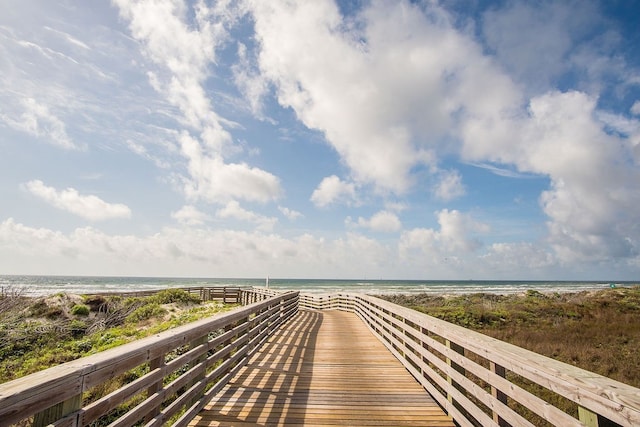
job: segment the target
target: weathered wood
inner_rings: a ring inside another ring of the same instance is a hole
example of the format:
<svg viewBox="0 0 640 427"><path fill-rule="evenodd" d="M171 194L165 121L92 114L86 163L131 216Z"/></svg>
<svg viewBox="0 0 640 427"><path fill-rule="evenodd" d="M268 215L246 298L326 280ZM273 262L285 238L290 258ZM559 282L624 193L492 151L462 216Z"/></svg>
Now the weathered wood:
<svg viewBox="0 0 640 427"><path fill-rule="evenodd" d="M175 392L191 383L198 385L198 390L204 390L205 370L220 360L205 357L206 353L226 341L228 345L216 353L222 358L234 353L230 359L236 363L254 351L246 344L254 341L255 330L251 329L248 319L256 316L260 319L256 327L268 334L283 321L283 313L292 313L292 307L297 308L297 293L293 292L270 297L221 315L189 324L97 354L70 362L0 385L0 426L9 425L35 415L37 425L62 425L89 424L135 395L146 393L148 398L113 425L129 425L148 415L153 420L164 402L176 400ZM151 372L105 397L82 408L82 393L102 382L149 363ZM191 345L193 349L164 364L166 354L187 345ZM162 380L186 365L192 368L163 387ZM209 333L226 328L230 329L229 335L223 337L224 341L208 340ZM265 335L258 334L261 341ZM184 399L195 399L196 395Z"/></svg>
<svg viewBox="0 0 640 427"><path fill-rule="evenodd" d="M640 390L373 297L347 294L319 295L280 294L274 289L238 290L236 299L250 304L224 315L187 325L129 344L0 385L0 427L36 414L36 425L72 426L89 424L137 394L146 393L146 399L112 425L129 425L146 417L149 426L162 424L179 411L185 411L174 425L183 427L201 410L209 399L227 396L236 408L210 425L255 423L272 424L286 421L287 425L336 422L361 425L365 421L371 425L393 424L422 425L425 419L433 420L432 425L450 422L449 418L438 418L429 406L414 405L419 400L410 387L398 383L398 376L389 370L383 376L372 371L385 357L395 356L414 377L433 398L460 426L533 426L508 405L515 401L553 425L574 426L590 425L609 426L612 420L624 426L640 425ZM368 349L348 350L353 344L369 342L361 335L349 336L336 327L315 341L301 332L304 325L288 320L298 313L299 306L321 311L340 310L354 312L390 352L369 354L366 359L355 362L344 355L367 353ZM105 397L82 408L79 398L83 392L108 379L149 363L149 373ZM567 414L510 381L516 375L561 395L579 405L578 416ZM248 382L250 387L228 394L235 383L226 384L234 377ZM194 288L189 291L207 299L215 295L213 288ZM165 364L166 354L189 345L190 350ZM327 354L319 344L343 340ZM375 388L362 378L375 378ZM377 399L378 406L366 406L371 399ZM403 413L389 417L385 411L397 411ZM312 354L312 362L299 362Z"/></svg>
<svg viewBox="0 0 640 427"><path fill-rule="evenodd" d="M585 408L580 406L578 409L578 416L580 421L587 427L598 427L599 423L598 422L598 415L595 413Z"/></svg>
<svg viewBox="0 0 640 427"><path fill-rule="evenodd" d="M507 395L501 391L495 385L491 385L491 393L494 398L500 402L505 405L508 403ZM490 371L495 374L503 378L507 377L505 368L499 365L494 362L490 362ZM511 425L502 418L497 411L493 410L493 420L501 427L511 427Z"/></svg>
<svg viewBox="0 0 640 427"><path fill-rule="evenodd" d="M35 414L33 423L32 424L33 427L44 427L50 425L60 419L68 417L71 414L79 410L82 406L82 394L78 394L41 412Z"/></svg>
<svg viewBox="0 0 640 427"><path fill-rule="evenodd" d="M213 425L312 425L316 424L330 425L335 423L353 425L414 425L453 426L452 422L422 388L375 338L355 315L333 311L324 313L301 312L269 338L261 349L213 399L205 411L198 415L190 425L204 426Z"/></svg>
<svg viewBox="0 0 640 427"><path fill-rule="evenodd" d="M598 414L601 419L607 418L622 425L640 425L640 390L590 372L554 360L420 313L373 297L362 295L351 295L345 300L345 296L341 294L339 308L356 312L417 378L423 377L421 370L428 372L421 367L413 368L419 362L428 367L424 362L409 356L418 353L423 360L435 361L428 355L434 350L436 357L448 358L466 370L473 369L473 374L504 395L492 396L490 390L484 390L468 383L462 390L462 394L472 396L489 407L492 424L497 416L505 420L516 419L520 416L504 403L505 396L529 408L542 418L555 425L582 425L579 420L563 412L486 368L447 348L442 344L448 340L457 343L467 350L486 360L487 364L494 363L517 375L542 386ZM463 423L449 405L440 403L455 416L457 422ZM399 331L405 331L403 336L412 336L411 340L397 339ZM446 375L455 377L455 370L440 369ZM453 387L438 385L447 393L451 393ZM437 336L441 343L432 339L425 334ZM425 385L431 392L442 393L436 388L431 389ZM433 371L432 375L441 376L439 372ZM428 380L439 382L435 376ZM465 406L467 412L476 410ZM419 342L413 344L414 338ZM466 381L461 375L460 380Z"/></svg>

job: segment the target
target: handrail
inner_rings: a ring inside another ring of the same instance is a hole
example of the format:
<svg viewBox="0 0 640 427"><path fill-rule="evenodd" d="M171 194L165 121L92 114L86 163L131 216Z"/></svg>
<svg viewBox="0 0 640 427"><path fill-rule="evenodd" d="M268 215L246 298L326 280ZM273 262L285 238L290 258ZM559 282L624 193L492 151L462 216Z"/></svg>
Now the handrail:
<svg viewBox="0 0 640 427"><path fill-rule="evenodd" d="M112 414L123 403L137 398L133 408L115 418L112 426L127 426L144 419L147 426L163 425L169 420L176 426L185 426L234 375L277 327L296 313L299 308L318 310L343 310L355 313L460 426L532 426L536 425L591 426L618 424L624 426L640 425L640 389L604 377L372 296L356 294L312 295L262 288L252 288L241 292L240 299L244 306L222 315L192 323L163 333L55 367L0 385L0 427L33 417L33 426L81 426ZM98 400L83 403L83 393L112 378L143 367L147 371L138 378ZM576 404L578 409L570 415L543 398L550 392Z"/></svg>
<svg viewBox="0 0 640 427"><path fill-rule="evenodd" d="M640 389L538 354L413 310L371 296L356 294L337 294L328 296L300 295L300 307L310 309L339 309L356 313L460 426L532 426L537 425L588 426L609 425L613 422L623 426L640 426ZM545 389L577 404L577 413L569 414L543 399L539 388ZM522 408L530 412L525 418Z"/></svg>
<svg viewBox="0 0 640 427"><path fill-rule="evenodd" d="M0 426L6 426L31 418L34 426L84 426L103 417L117 418L111 426L127 426L143 420L150 426L162 425L170 419L176 418L173 426L185 426L233 376L276 328L298 311L298 292L289 292L273 296L257 295L254 302L221 315L188 324L90 356L56 366L0 385ZM115 377L134 370L146 372L122 387L92 402L83 402L83 394ZM135 401L126 413L113 415L123 403ZM245 300L251 298L250 291L243 291Z"/></svg>

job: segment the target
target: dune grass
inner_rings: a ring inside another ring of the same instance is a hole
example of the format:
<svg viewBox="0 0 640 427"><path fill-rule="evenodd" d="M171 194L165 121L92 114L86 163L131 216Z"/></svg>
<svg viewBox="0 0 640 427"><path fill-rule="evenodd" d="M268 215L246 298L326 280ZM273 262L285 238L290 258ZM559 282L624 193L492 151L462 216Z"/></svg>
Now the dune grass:
<svg viewBox="0 0 640 427"><path fill-rule="evenodd" d="M523 295L476 294L444 297L425 294L415 295L384 295L379 297L493 337L636 387L640 387L640 300L640 286L628 288L618 288L592 292L544 294L536 291L529 291Z"/></svg>
<svg viewBox="0 0 640 427"><path fill-rule="evenodd" d="M160 292L152 296L125 298L117 296L101 296L93 295L81 296L62 293L38 298L27 297L17 292L5 292L0 298L0 383L8 381L62 363L95 353L227 310L234 306L217 302L204 303L184 290L171 289Z"/></svg>

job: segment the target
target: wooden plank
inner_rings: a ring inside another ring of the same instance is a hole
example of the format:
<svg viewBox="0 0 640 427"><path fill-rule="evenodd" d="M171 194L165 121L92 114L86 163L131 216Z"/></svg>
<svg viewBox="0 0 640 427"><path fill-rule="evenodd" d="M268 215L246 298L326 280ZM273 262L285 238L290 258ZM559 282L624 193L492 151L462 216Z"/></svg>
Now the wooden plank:
<svg viewBox="0 0 640 427"><path fill-rule="evenodd" d="M453 426L453 422L389 351L376 339L358 317L350 313L336 311L320 312L301 311L269 339L258 352L189 425L193 427L263 424L271 426L308 425Z"/></svg>
<svg viewBox="0 0 640 427"><path fill-rule="evenodd" d="M451 341L464 344L465 348L492 362L498 364L506 369L541 385L587 408L623 425L635 425L640 423L640 394L636 388L532 352L527 350L403 307L367 295L359 295L352 297L363 306L371 307L394 314ZM528 396L511 396L526 401Z"/></svg>

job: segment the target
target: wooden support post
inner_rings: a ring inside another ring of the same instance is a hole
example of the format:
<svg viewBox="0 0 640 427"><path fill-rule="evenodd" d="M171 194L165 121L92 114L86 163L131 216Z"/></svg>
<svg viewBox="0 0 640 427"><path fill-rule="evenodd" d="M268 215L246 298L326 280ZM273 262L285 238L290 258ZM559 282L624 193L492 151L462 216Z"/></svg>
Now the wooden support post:
<svg viewBox="0 0 640 427"><path fill-rule="evenodd" d="M149 370L150 372L156 369L160 368L165 365L165 354L161 355L161 356L151 360L149 363ZM148 387L146 392L148 397L149 397L161 390L163 386L163 378L160 378L159 380ZM160 407L156 407L150 412L145 416L145 421L148 422L160 413Z"/></svg>
<svg viewBox="0 0 640 427"><path fill-rule="evenodd" d="M502 403L506 405L507 403L507 395L492 385L491 390L492 396ZM506 371L504 367L495 363L496 362L490 362L490 370L499 376L505 378L506 376ZM510 424L500 417L497 412L493 411L493 420L501 427L510 427Z"/></svg>
<svg viewBox="0 0 640 427"><path fill-rule="evenodd" d="M197 347L208 342L208 336L204 335L190 343L190 348L192 349ZM190 369L197 366L205 361L207 357L207 353L205 352L200 356L190 363ZM191 386L204 379L206 375L205 370L191 381L190 386ZM201 399L204 394L204 387L199 394L193 396L190 406Z"/></svg>
<svg viewBox="0 0 640 427"><path fill-rule="evenodd" d="M464 355L464 347L460 346L460 345L450 341L451 340L446 340L446 347L451 349L457 353ZM464 375L466 371L461 366L454 362L450 358L446 358L447 365L451 366L455 370L460 373ZM456 389L460 389L460 386L447 374L447 380L450 385ZM448 389L447 394L448 401L452 403L454 402L453 398L451 394Z"/></svg>
<svg viewBox="0 0 640 427"><path fill-rule="evenodd" d="M78 394L65 401L55 405L39 413L35 414L32 426L35 427L45 427L72 413L81 409L82 407L82 394Z"/></svg>
<svg viewBox="0 0 640 427"><path fill-rule="evenodd" d="M579 421L583 423L587 427L598 427L599 425L598 418L597 414L579 405L578 410Z"/></svg>

